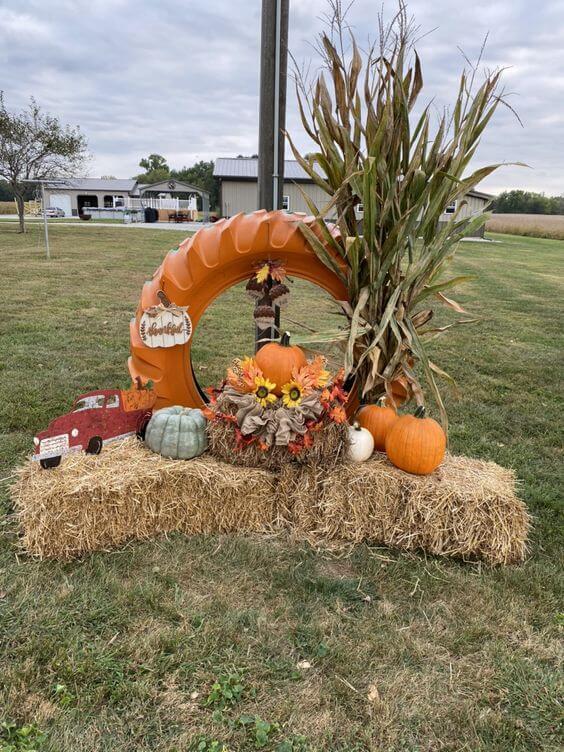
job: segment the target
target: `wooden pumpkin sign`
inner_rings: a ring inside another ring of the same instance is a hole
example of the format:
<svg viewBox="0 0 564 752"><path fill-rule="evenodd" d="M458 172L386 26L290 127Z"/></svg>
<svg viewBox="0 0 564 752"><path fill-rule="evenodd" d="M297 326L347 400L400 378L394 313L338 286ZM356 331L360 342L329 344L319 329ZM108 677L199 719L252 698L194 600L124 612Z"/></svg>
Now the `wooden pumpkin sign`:
<svg viewBox="0 0 564 752"><path fill-rule="evenodd" d="M144 344L151 348L167 348L187 343L190 339L192 334L192 323L186 307L178 306L170 302L163 293L159 291L160 304L150 307L143 312L139 325L139 334Z"/></svg>

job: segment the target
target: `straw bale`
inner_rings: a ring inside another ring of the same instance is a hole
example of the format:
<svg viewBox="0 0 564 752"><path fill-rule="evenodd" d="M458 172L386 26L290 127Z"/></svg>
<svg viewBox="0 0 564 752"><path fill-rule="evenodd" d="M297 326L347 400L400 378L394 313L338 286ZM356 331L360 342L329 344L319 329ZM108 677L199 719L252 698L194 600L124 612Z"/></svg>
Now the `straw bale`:
<svg viewBox="0 0 564 752"><path fill-rule="evenodd" d="M79 454L67 456L56 470L45 471L32 461L21 466L11 494L20 520L22 546L34 556L67 559L95 550L109 550L133 539L144 539L174 530L186 533L251 533L285 529L296 537L323 546L367 541L406 550L424 550L432 554L482 560L490 564L506 564L521 561L526 555L530 518L522 501L515 494L515 473L490 462L447 455L439 469L429 476L411 476L392 466L383 455L375 455L368 463L331 465L287 463L276 473L260 468L235 466L208 455L189 461L168 460L149 451L134 438L106 447L99 456Z"/></svg>
<svg viewBox="0 0 564 752"><path fill-rule="evenodd" d="M527 552L527 538L530 527L530 518L525 505L515 494L516 481L514 472L494 463L458 456L447 455L439 468L429 476L410 475L394 467L384 455L375 454L369 462L355 465L349 464L328 474L322 483L322 492L311 500L315 510L296 504L294 526L309 531L308 538L315 540L373 541L406 550L422 549L432 554L469 559L482 559L492 564L506 564L523 560ZM318 522L314 530L310 521L313 516ZM305 508L304 523L300 518L300 510Z"/></svg>
<svg viewBox="0 0 564 752"><path fill-rule="evenodd" d="M31 553L40 557L70 558L88 551L114 548L133 538L148 538L159 533L177 530L190 534L209 533L250 532L265 529L275 516L275 477L262 469L239 468L218 461L207 455L187 462L167 459L151 452L134 438L108 446L98 457L79 453L67 456L56 470L41 470L36 462L28 462L20 470L12 494L23 532L22 545Z"/></svg>

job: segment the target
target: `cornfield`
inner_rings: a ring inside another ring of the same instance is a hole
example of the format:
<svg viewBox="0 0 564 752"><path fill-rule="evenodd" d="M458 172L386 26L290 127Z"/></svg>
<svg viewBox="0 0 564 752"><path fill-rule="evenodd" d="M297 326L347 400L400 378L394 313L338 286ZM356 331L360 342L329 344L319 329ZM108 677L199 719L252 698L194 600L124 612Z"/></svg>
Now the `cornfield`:
<svg viewBox="0 0 564 752"><path fill-rule="evenodd" d="M17 215L17 207L14 201L0 201L0 214L10 214ZM31 200L24 203L25 213L27 215L36 215L40 214L40 202Z"/></svg>
<svg viewBox="0 0 564 752"><path fill-rule="evenodd" d="M445 294L469 278L445 275L460 239L479 228L488 216L460 217L466 193L501 165L493 164L467 173L483 133L503 98L500 89L501 70L485 74L478 84L477 66L462 72L453 106L433 124L431 105L423 107L418 117L414 116L423 86L422 65L412 42L417 32L402 3L392 23L386 27L380 18L378 41L362 53L353 32L347 27L340 1L331 1L328 30L318 37L324 66L314 80L296 66L295 81L302 124L316 150L303 155L287 135L296 160L328 197L326 205L317 207L304 193L304 200L317 220L324 244L305 223L300 227L321 260L341 278L348 291L348 300L341 303L346 327L301 338L301 343L340 340L343 346L345 374L356 382L362 401L373 402L384 393L395 403L399 386L419 404L425 404L425 394L413 366L417 363L424 376L425 390L435 401L446 429L447 417L436 377L451 379L440 366L429 359L425 343L456 324L434 328L431 322L437 303L465 314L460 305ZM446 206L456 200L458 209L439 230L438 221ZM325 220L329 216L336 216L336 233ZM359 204L364 208L362 224L357 217ZM468 317L456 323L468 323Z"/></svg>
<svg viewBox="0 0 564 752"><path fill-rule="evenodd" d="M494 232L519 235L531 237L559 239L564 240L564 215L514 214L493 214L488 220L486 226L486 230Z"/></svg>
<svg viewBox="0 0 564 752"><path fill-rule="evenodd" d="M0 201L0 214L17 214L17 209L14 201Z"/></svg>

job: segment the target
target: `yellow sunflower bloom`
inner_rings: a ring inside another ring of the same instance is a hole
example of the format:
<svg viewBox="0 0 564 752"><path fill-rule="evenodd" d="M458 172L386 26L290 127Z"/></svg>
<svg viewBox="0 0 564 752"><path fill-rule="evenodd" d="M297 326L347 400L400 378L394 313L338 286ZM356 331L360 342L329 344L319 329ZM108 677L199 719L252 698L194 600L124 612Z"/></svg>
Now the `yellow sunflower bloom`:
<svg viewBox="0 0 564 752"><path fill-rule="evenodd" d="M261 376L257 376L254 381L255 385L254 392L256 398L260 405L264 408L268 407L269 404L276 401L276 396L273 392L276 386L276 384Z"/></svg>
<svg viewBox="0 0 564 752"><path fill-rule="evenodd" d="M291 408L298 407L301 403L304 392L303 386L294 379L282 387L283 398L283 404L287 407Z"/></svg>

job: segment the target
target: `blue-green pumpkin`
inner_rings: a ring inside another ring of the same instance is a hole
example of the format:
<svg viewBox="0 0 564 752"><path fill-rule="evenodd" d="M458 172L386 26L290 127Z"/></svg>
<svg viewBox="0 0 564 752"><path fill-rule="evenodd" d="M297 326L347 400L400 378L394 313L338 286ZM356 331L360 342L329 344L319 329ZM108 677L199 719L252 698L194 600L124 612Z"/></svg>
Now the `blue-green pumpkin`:
<svg viewBox="0 0 564 752"><path fill-rule="evenodd" d="M148 448L164 457L176 459L190 459L198 456L207 449L206 419L201 410L176 406L161 409L153 413L146 430L145 437L145 442Z"/></svg>

